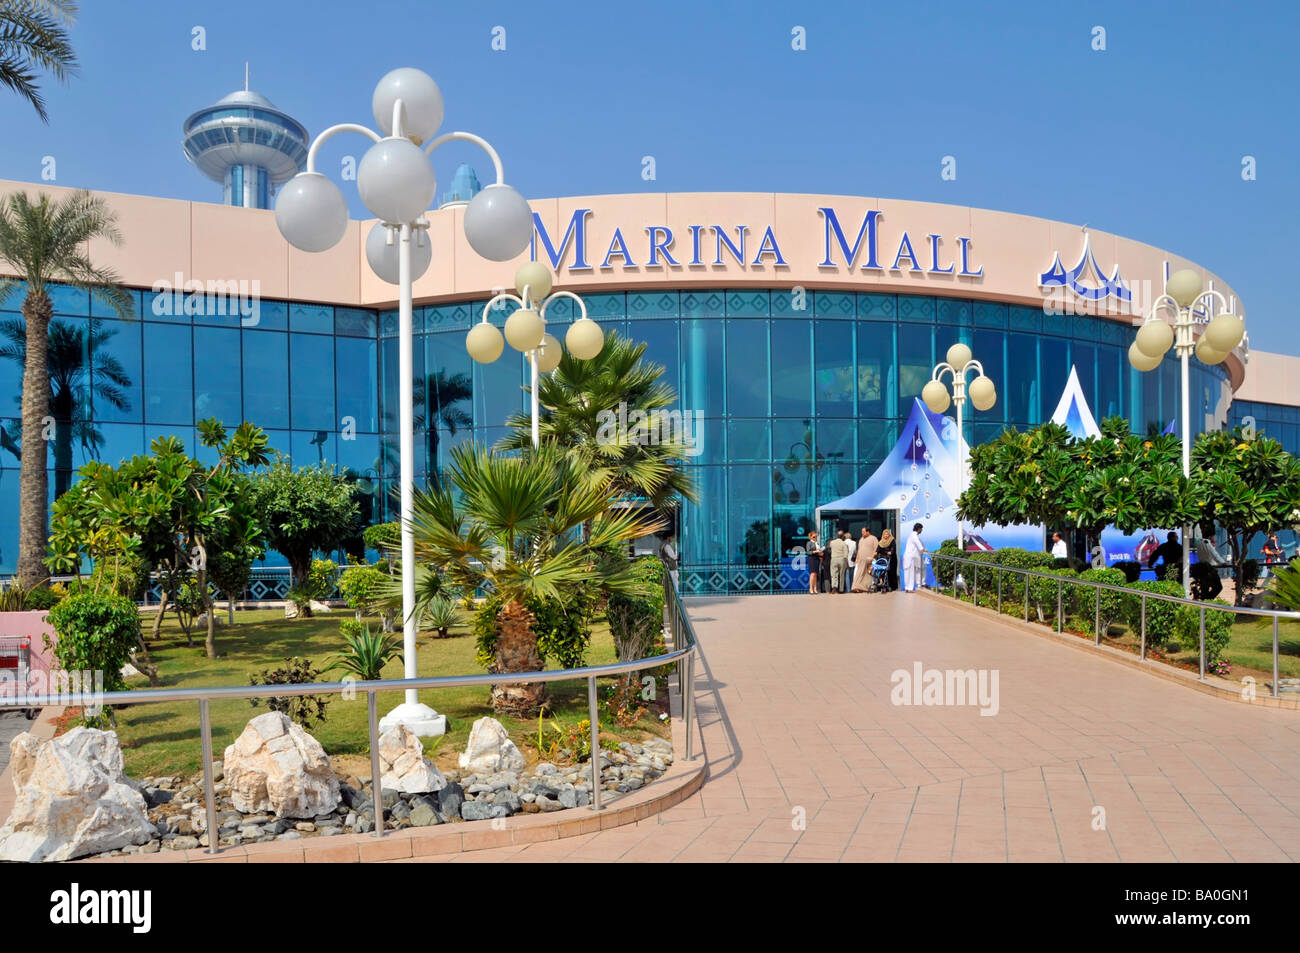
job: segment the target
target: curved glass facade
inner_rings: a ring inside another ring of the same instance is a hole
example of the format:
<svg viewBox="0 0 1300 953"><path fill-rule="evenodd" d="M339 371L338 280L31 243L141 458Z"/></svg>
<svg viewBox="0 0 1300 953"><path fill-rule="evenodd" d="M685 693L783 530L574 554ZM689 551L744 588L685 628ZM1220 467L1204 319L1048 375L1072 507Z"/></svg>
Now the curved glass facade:
<svg viewBox="0 0 1300 953"><path fill-rule="evenodd" d="M1140 431L1165 428L1178 416L1178 365L1172 357L1151 374L1129 368L1126 352L1134 330L1116 322L1082 317L1048 317L1039 309L935 296L751 289L584 294L589 314L606 328L643 342L679 395L679 409L699 413L698 454L687 461L703 499L682 509L679 524L683 584L690 590L779 587L773 568L812 519L815 506L847 495L872 473L893 446L914 398L951 342L966 341L998 386L998 404L967 421L967 441L986 441L1005 425L1030 426L1050 417L1074 364L1095 417L1122 414ZM253 324L236 309L201 300L193 308L156 307L153 292L136 292L140 320L120 321L78 291L55 288L54 439L50 443L51 493L68 485L86 459L116 460L146 450L153 436L174 433L194 449L194 421L213 415L232 425L246 418L269 431L272 445L300 463L322 461L347 467L365 490L365 510L374 519L390 517L397 470L397 313L262 299ZM469 440L492 443L504 435L507 415L527 409L527 362L510 348L491 366L471 362L463 338L485 303L476 301L415 308L416 475L424 483L447 463L449 448ZM10 348L0 360L0 386L11 402L0 414L0 572L12 572L16 561L21 364ZM1224 371L1192 362L1193 429L1211 426L1228 387ZM21 341L20 288L0 311L0 329ZM574 318L571 302L560 298L548 310L548 319L561 326Z"/></svg>

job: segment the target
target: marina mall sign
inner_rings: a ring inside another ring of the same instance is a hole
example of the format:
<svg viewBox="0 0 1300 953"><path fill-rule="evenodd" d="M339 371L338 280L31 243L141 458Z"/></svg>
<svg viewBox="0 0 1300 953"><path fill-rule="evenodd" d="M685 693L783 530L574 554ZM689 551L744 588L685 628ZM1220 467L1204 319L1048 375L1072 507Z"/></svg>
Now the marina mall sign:
<svg viewBox="0 0 1300 953"><path fill-rule="evenodd" d="M789 267L786 251L773 225L695 223L676 229L665 224L646 224L629 234L619 225L609 235L591 236L588 222L594 209L577 207L559 235L551 235L539 214L534 213L535 228L530 257L573 272L611 269L616 266L653 268L715 266L725 265ZM858 220L841 218L833 206L817 207L825 228L818 267L837 269L842 266L867 272L907 272L981 279L984 269L972 258L971 237L902 230L885 236L880 209L870 209Z"/></svg>

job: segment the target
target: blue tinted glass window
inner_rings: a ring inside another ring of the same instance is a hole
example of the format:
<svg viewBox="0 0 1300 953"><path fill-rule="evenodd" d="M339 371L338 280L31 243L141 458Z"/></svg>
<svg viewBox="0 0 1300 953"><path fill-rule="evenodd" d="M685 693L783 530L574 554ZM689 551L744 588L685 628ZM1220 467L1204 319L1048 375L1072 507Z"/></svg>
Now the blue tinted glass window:
<svg viewBox="0 0 1300 953"><path fill-rule="evenodd" d="M771 512L772 498L770 469L766 466L731 466L729 470L728 514L730 562L739 565L767 565L774 561L772 542Z"/></svg>
<svg viewBox="0 0 1300 953"><path fill-rule="evenodd" d="M727 396L727 413L734 417L754 417L767 416L769 412L769 348L767 320L750 318L746 319L727 319L726 324L726 349L728 372L726 380Z"/></svg>
<svg viewBox="0 0 1300 953"><path fill-rule="evenodd" d="M437 468L444 468L450 463L449 450L471 436L473 425L473 382L470 359L465 351L463 333L453 331L427 335L426 341L428 368L424 381L417 383L414 396L416 420L425 436L428 460Z"/></svg>
<svg viewBox="0 0 1300 953"><path fill-rule="evenodd" d="M233 329L196 327L194 333L196 358L195 365L195 420L215 417L231 429L243 421L241 398L242 390L240 331Z"/></svg>
<svg viewBox="0 0 1300 953"><path fill-rule="evenodd" d="M853 416L855 412L857 385L854 356L855 324L821 321L814 324L815 346L815 370L814 377L816 413L818 417L831 416Z"/></svg>
<svg viewBox="0 0 1300 953"><path fill-rule="evenodd" d="M724 412L723 391L726 380L723 341L723 323L719 319L707 319L682 320L681 356L682 360L682 407L712 417L719 416Z"/></svg>
<svg viewBox="0 0 1300 953"><path fill-rule="evenodd" d="M256 330L242 331L243 385L243 401L250 422L266 430L287 429L289 425L288 380L288 349L287 334ZM291 451L285 439L279 449L286 453Z"/></svg>
<svg viewBox="0 0 1300 953"><path fill-rule="evenodd" d="M858 415L865 417L894 416L896 404L894 399L895 331L891 324L862 321L857 324L857 387Z"/></svg>
<svg viewBox="0 0 1300 953"><path fill-rule="evenodd" d="M999 394L1005 394L1007 405L1007 420L1018 427L1037 424L1040 420L1038 378L1038 340L1035 336L1013 333L1007 336L1007 365L1011 370L1004 381L994 381Z"/></svg>
<svg viewBox="0 0 1300 953"><path fill-rule="evenodd" d="M190 328L148 323L143 330L144 358L143 376L145 421L151 423L176 424L192 424L193 397L192 392L193 372Z"/></svg>
<svg viewBox="0 0 1300 953"><path fill-rule="evenodd" d="M297 430L322 430L334 432L338 426L334 404L335 361L333 336L291 334L289 371L291 379L291 424Z"/></svg>
<svg viewBox="0 0 1300 953"><path fill-rule="evenodd" d="M244 171L241 165L232 166L230 171L231 193L231 206L244 207Z"/></svg>
<svg viewBox="0 0 1300 953"><path fill-rule="evenodd" d="M157 292L147 291L142 292L142 304L141 317L150 323L163 322L178 324L191 324L191 317L186 308L193 310L192 298L182 290L171 289Z"/></svg>
<svg viewBox="0 0 1300 953"><path fill-rule="evenodd" d="M352 416L356 431L372 433L378 429L378 387L377 342L373 340L363 340L341 337L335 339L335 375L337 410L340 418Z"/></svg>
<svg viewBox="0 0 1300 953"><path fill-rule="evenodd" d="M808 320L773 320L771 326L771 352L773 356L771 372L771 403L773 416L805 416L811 414L813 380L812 371L811 328Z"/></svg>
<svg viewBox="0 0 1300 953"><path fill-rule="evenodd" d="M336 434L328 429L308 431L294 430L291 435L291 453L295 466L324 464L333 466L337 462Z"/></svg>
<svg viewBox="0 0 1300 953"><path fill-rule="evenodd" d="M986 375L992 379L1000 395L1004 392L1007 376L1003 352L1005 339L1009 336L999 331L979 329L975 331L972 341L972 351L974 359L980 361ZM985 423L1004 420L1007 408L1005 400L1000 398L989 411L975 411L973 405L968 404L966 410L966 419L976 418L978 422ZM968 381L975 376L973 370L968 376Z"/></svg>
<svg viewBox="0 0 1300 953"><path fill-rule="evenodd" d="M90 314L95 317L112 318L118 318L119 314L116 310L97 296L92 296L90 303ZM129 299L130 316L137 318L141 317L141 292L134 289L124 289Z"/></svg>
<svg viewBox="0 0 1300 953"><path fill-rule="evenodd" d="M297 332L305 332L327 334L334 333L334 309L329 306L293 303L289 309L290 330Z"/></svg>
<svg viewBox="0 0 1300 953"><path fill-rule="evenodd" d="M361 309L347 308L335 308L334 329L336 334L358 337L375 337L377 332L377 320L375 312Z"/></svg>
<svg viewBox="0 0 1300 953"><path fill-rule="evenodd" d="M933 338L932 328L910 325L898 325L898 403L900 415L910 411L914 400L931 377L934 365Z"/></svg>
<svg viewBox="0 0 1300 953"><path fill-rule="evenodd" d="M657 364L664 368L664 373L658 380L670 387L680 396L679 381L678 328L676 320L647 320L638 323L636 327L636 340L645 342L647 346L643 359ZM557 335L562 341L563 335Z"/></svg>

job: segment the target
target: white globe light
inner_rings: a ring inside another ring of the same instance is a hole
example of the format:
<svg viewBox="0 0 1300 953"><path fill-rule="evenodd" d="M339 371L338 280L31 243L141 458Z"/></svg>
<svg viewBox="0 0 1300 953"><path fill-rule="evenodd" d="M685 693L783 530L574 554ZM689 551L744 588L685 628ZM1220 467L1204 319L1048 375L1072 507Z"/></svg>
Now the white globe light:
<svg viewBox="0 0 1300 953"><path fill-rule="evenodd" d="M566 334L565 343L568 351L576 358L583 360L589 360L600 354L604 344L604 332L596 322L588 318L582 318L570 326Z"/></svg>
<svg viewBox="0 0 1300 953"><path fill-rule="evenodd" d="M992 408L996 402L996 393L995 386L992 380L986 376L981 375L971 382L967 389L972 403L977 410L986 411Z"/></svg>
<svg viewBox="0 0 1300 953"><path fill-rule="evenodd" d="M400 98L404 108L403 133L417 145L432 137L441 125L444 114L444 104L441 92L435 81L427 74L416 68L404 67L390 71L378 82L372 97L372 108L375 121L385 136L393 136L392 120L395 101Z"/></svg>
<svg viewBox="0 0 1300 953"><path fill-rule="evenodd" d="M399 284L400 278L400 237L395 235L392 243L388 244L389 230L383 223L376 222L371 228L366 239L365 250L368 263L378 277L389 284ZM432 259L432 246L427 236L414 229L411 238L411 281L417 280L427 271Z"/></svg>
<svg viewBox="0 0 1300 953"><path fill-rule="evenodd" d="M293 246L303 251L316 253L325 251L337 244L343 236L349 221L346 200L337 186L323 174L303 172L296 175L280 189L275 206L276 223L282 236Z"/></svg>
<svg viewBox="0 0 1300 953"><path fill-rule="evenodd" d="M946 354L946 360L948 364L956 370L960 370L966 366L972 359L972 353L969 347L962 343L955 343L948 350Z"/></svg>
<svg viewBox="0 0 1300 953"><path fill-rule="evenodd" d="M538 347L542 342L545 332L545 327L537 311L530 309L519 309L509 316L505 324L505 337L512 347L522 352L528 352Z"/></svg>
<svg viewBox="0 0 1300 953"><path fill-rule="evenodd" d="M1166 284L1165 291L1183 308L1190 306L1201 292L1202 288L1202 280L1199 273L1191 269L1182 269L1172 274Z"/></svg>
<svg viewBox="0 0 1300 953"><path fill-rule="evenodd" d="M1174 337L1174 329L1163 320L1153 319L1144 324L1139 330L1134 341L1138 350L1148 357L1155 358L1162 357L1173 343Z"/></svg>
<svg viewBox="0 0 1300 953"><path fill-rule="evenodd" d="M466 348L473 361L484 364L491 363L500 357L504 349L504 342L500 333L495 326L487 322L482 322L475 325L467 335Z"/></svg>
<svg viewBox="0 0 1300 953"><path fill-rule="evenodd" d="M538 369L539 373L548 373L554 370L559 365L563 352L560 341L551 334L546 333L537 356Z"/></svg>
<svg viewBox="0 0 1300 953"><path fill-rule="evenodd" d="M537 302L549 295L553 285L553 279L550 270L538 262L527 262L517 269L515 277L515 288L519 295L523 295L525 286L529 289L529 302Z"/></svg>
<svg viewBox="0 0 1300 953"><path fill-rule="evenodd" d="M1213 365L1221 363L1227 358L1227 352L1219 350L1213 347L1210 341L1203 335L1197 342L1195 350L1197 358L1207 365Z"/></svg>
<svg viewBox="0 0 1300 953"><path fill-rule="evenodd" d="M1144 372L1153 370L1162 364L1163 356L1151 356L1139 349L1135 340L1130 346L1128 354L1131 365L1136 369Z"/></svg>
<svg viewBox="0 0 1300 953"><path fill-rule="evenodd" d="M941 381L931 380L923 387L921 395L923 401L933 413L940 414L946 411L950 405L951 399L947 388Z"/></svg>
<svg viewBox="0 0 1300 953"><path fill-rule="evenodd" d="M1209 323L1203 335L1203 340L1207 341L1207 346L1224 353L1230 352L1240 344L1244 334L1244 322L1242 317L1229 313L1221 313L1213 318Z"/></svg>
<svg viewBox="0 0 1300 953"><path fill-rule="evenodd" d="M413 221L429 208L436 192L437 185L435 172L422 150L407 139L387 137L369 148L357 168L357 190L365 206L381 221L399 224Z"/></svg>
<svg viewBox="0 0 1300 953"><path fill-rule="evenodd" d="M464 231L469 244L478 255L491 261L509 261L521 254L529 245L533 232L533 218L531 209L521 195L510 186L493 184L485 187L469 202L464 215Z"/></svg>

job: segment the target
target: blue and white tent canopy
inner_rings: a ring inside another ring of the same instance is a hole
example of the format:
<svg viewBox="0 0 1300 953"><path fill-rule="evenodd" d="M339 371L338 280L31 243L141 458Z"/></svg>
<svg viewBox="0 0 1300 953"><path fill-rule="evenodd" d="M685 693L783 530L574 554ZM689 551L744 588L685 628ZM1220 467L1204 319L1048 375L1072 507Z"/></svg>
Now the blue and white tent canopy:
<svg viewBox="0 0 1300 953"><path fill-rule="evenodd" d="M1065 389L1051 418L1053 423L1064 425L1075 438L1082 439L1089 437L1099 436L1100 432L1082 391L1075 367L1072 365Z"/></svg>

